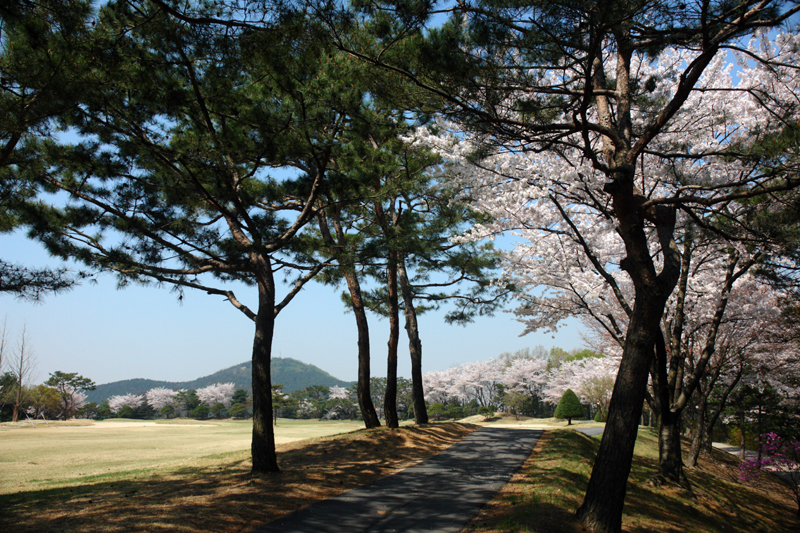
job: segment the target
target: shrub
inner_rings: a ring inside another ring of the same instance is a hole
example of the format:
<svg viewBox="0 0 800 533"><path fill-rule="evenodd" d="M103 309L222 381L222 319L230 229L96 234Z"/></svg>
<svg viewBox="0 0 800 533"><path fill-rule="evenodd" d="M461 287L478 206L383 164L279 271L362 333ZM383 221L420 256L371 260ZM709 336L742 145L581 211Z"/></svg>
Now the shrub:
<svg viewBox="0 0 800 533"><path fill-rule="evenodd" d="M203 420L208 418L210 411L209 407L203 404L201 404L191 411L191 416L196 419Z"/></svg>
<svg viewBox="0 0 800 533"><path fill-rule="evenodd" d="M126 406L121 407L117 413L117 418L135 418L136 414L132 407L126 405Z"/></svg>
<svg viewBox="0 0 800 533"><path fill-rule="evenodd" d="M764 469L777 473L785 481L785 485L792 494L798 507L797 515L800 519L800 443L784 439L774 433L761 434L759 458L744 461L739 465L741 481L749 481L759 477Z"/></svg>
<svg viewBox="0 0 800 533"><path fill-rule="evenodd" d="M493 410L489 407L485 406L481 406L478 410L478 414L483 416L485 420L494 416L494 414Z"/></svg>
<svg viewBox="0 0 800 533"><path fill-rule="evenodd" d="M236 418L245 418L247 414L247 408L241 403L234 403L228 411L229 416Z"/></svg>
<svg viewBox="0 0 800 533"><path fill-rule="evenodd" d="M442 403L435 403L429 406L428 411L429 415L437 420L441 420L441 419L445 414L445 405Z"/></svg>

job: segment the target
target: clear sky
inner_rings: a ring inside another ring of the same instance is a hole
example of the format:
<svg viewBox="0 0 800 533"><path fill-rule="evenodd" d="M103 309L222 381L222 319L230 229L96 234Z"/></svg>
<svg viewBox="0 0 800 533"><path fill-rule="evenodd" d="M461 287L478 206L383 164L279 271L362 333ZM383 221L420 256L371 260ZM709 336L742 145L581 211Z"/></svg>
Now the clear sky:
<svg viewBox="0 0 800 533"><path fill-rule="evenodd" d="M189 289L182 303L168 288L132 286L118 291L112 275L98 276L97 283L85 282L68 293L46 297L42 303L34 304L18 300L8 295L0 295L0 320L5 318L13 345L24 325L38 364L36 383L42 383L53 371L78 372L99 384L134 378L174 381L192 380L250 359L254 327L252 322L221 297ZM342 380L355 381L357 377L357 332L353 315L345 312L337 290L311 282L278 316L272 356L292 358L315 365ZM541 345L548 349L555 345L568 350L583 347L578 323L569 323L556 334L535 334L519 337L523 327L508 313L499 312L493 317L481 317L465 327L445 324L441 311L420 316L420 330L423 346L423 372L446 369L470 361L489 359L505 352ZM16 235L0 235L0 258L34 267L56 264L38 244ZM370 314L372 376L386 376L388 321ZM398 375L410 378L410 367L405 330L401 330ZM256 297L254 288L234 286L237 297L246 304L252 304Z"/></svg>

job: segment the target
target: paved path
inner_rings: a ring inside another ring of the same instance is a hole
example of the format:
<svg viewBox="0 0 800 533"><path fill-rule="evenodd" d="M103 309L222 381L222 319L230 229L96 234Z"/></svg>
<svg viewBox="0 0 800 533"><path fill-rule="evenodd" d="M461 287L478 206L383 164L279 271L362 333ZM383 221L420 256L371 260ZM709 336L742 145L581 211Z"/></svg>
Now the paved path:
<svg viewBox="0 0 800 533"><path fill-rule="evenodd" d="M737 458L741 458L741 448L726 443L716 442L712 442L713 448L721 450L726 452L737 457ZM757 457L757 451L753 450L745 450L745 458L749 460Z"/></svg>
<svg viewBox="0 0 800 533"><path fill-rule="evenodd" d="M318 502L256 530L252 533L413 533L418 532L457 533L510 478L530 455L542 431L504 428L481 428L439 454L419 464L377 481L326 500Z"/></svg>
<svg viewBox="0 0 800 533"><path fill-rule="evenodd" d="M602 427L595 427L593 428L575 428L575 431L580 432L586 435L591 436L601 435L605 429Z"/></svg>

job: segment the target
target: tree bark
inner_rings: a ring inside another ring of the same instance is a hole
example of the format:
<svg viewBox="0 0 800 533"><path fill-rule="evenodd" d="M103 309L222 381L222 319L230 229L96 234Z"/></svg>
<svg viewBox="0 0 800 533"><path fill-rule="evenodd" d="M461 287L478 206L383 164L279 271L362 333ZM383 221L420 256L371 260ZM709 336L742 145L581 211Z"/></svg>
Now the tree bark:
<svg viewBox="0 0 800 533"><path fill-rule="evenodd" d="M638 423L643 407L656 339L667 300L678 281L680 273L680 255L674 240L676 215L674 209L662 207L651 210L640 210L641 200L634 188L634 164L629 165L613 175L613 181L606 184L603 189L612 196L615 215L619 222L618 231L625 245L627 255L620 263L620 268L628 272L634 284L634 304L631 313L622 357L609 408L609 415L584 500L577 514L590 531L597 533L616 533L621 531L622 511L638 428ZM663 260L661 272L657 274L644 229L645 219L655 226Z"/></svg>
<svg viewBox="0 0 800 533"><path fill-rule="evenodd" d="M359 405L366 429L380 427L380 421L371 398L370 387L370 344L368 323L359 282L355 272L349 268L344 268L344 274L350 293L358 331L358 372L357 393Z"/></svg>
<svg viewBox="0 0 800 533"><path fill-rule="evenodd" d="M252 473L259 474L279 471L277 460L272 418L271 350L275 321L275 288L271 265L267 257L261 256L255 258L259 297L258 310L255 321L255 331L252 358L253 420L253 429L251 449L252 459Z"/></svg>
<svg viewBox="0 0 800 533"><path fill-rule="evenodd" d="M419 335L418 323L413 300L413 294L405 266L405 258L401 256L398 259L398 275L404 304L405 327L409 341L409 349L411 362L412 398L415 420L415 424L427 424L429 420L424 398L424 393L422 381L422 345Z"/></svg>
<svg viewBox="0 0 800 533"><path fill-rule="evenodd" d="M658 424L659 472L657 479L658 483L670 482L682 485L688 484L684 474L681 447L681 429L683 408L676 408L673 404L673 399L678 392L678 381L682 381L681 372L674 371L679 365L677 357L673 357L670 366L675 374L668 376L667 371L667 353L663 334L659 328L655 338L655 357L651 373L654 392L653 399L659 414Z"/></svg>
<svg viewBox="0 0 800 533"><path fill-rule="evenodd" d="M397 368L399 337L399 306L397 288L397 258L398 254L395 248L393 240L393 231L387 220L383 207L380 202L375 202L374 207L377 220L381 228L388 249L387 260L387 289L390 329L388 342L387 369L387 377L383 406L387 428L399 428L397 409ZM390 205L390 212L393 216L393 224L397 223L398 218L393 205ZM376 191L381 190L379 181L376 185Z"/></svg>
<svg viewBox="0 0 800 533"><path fill-rule="evenodd" d="M705 426L706 422L707 396L701 390L701 396L700 401L697 407L697 414L694 427L692 434L692 442L690 448L687 464L689 468L696 468L702 448L703 439L706 432Z"/></svg>
<svg viewBox="0 0 800 533"><path fill-rule="evenodd" d="M660 481L667 481L686 486L688 483L683 471L683 466L681 446L681 433L682 419L681 412L673 413L667 409L662 415L660 419L659 434L659 473Z"/></svg>
<svg viewBox="0 0 800 533"><path fill-rule="evenodd" d="M357 394L360 411L367 429L380 427L380 421L371 398L370 385L370 344L368 322L364 305L361 288L356 274L354 260L347 255L347 240L341 222L341 215L337 206L332 206L329 212L333 225L336 237L335 241L331 234L323 212L318 213L319 227L325 241L332 248L331 252L338 262L340 272L346 281L351 298L352 306L357 325L358 335L358 371Z"/></svg>
<svg viewBox="0 0 800 533"><path fill-rule="evenodd" d="M615 384L609 408L608 418L582 506L578 510L578 515L590 531L601 533L616 533L621 531L621 520L628 476L630 471L640 415L643 407L648 374L653 353L654 333L663 310L656 302L642 302L643 298L637 298L631 318L619 372Z"/></svg>
<svg viewBox="0 0 800 533"><path fill-rule="evenodd" d="M384 411L387 428L399 428L397 409L397 370L399 335L399 306L397 288L397 255L396 251L390 251L388 265L388 293L390 317L390 333L388 342L387 375L386 389L384 399Z"/></svg>

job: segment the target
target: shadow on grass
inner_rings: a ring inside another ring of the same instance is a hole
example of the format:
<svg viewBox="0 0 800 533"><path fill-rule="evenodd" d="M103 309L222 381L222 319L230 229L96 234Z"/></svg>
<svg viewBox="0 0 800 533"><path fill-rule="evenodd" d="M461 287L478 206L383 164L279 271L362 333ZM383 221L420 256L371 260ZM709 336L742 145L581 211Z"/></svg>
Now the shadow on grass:
<svg viewBox="0 0 800 533"><path fill-rule="evenodd" d="M101 480L76 486L26 492L0 496L0 531L29 532L112 532L165 531L218 532L249 531L318 500L326 498L392 473L442 450L475 428L466 425L448 424L425 428L403 428L396 430L364 430L332 438L321 438L304 444L294 443L279 448L280 473L257 476L251 475L249 453L240 452L198 460L196 464L158 475L116 474L116 479Z"/></svg>
<svg viewBox="0 0 800 533"><path fill-rule="evenodd" d="M738 461L717 451L710 457L704 457L699 468L686 470L693 490L668 486L656 487L649 482L658 473L657 452L657 438L650 430L642 429L637 445L637 452L629 479L623 521L623 530L630 533L695 531L699 532L786 533L798 531L800 525L794 518L790 501L775 492L775 487L754 490L736 482L735 471ZM547 431L522 469L503 490L467 528L470 533L506 531L539 533L584 531L574 514L582 502L600 439L569 431Z"/></svg>

